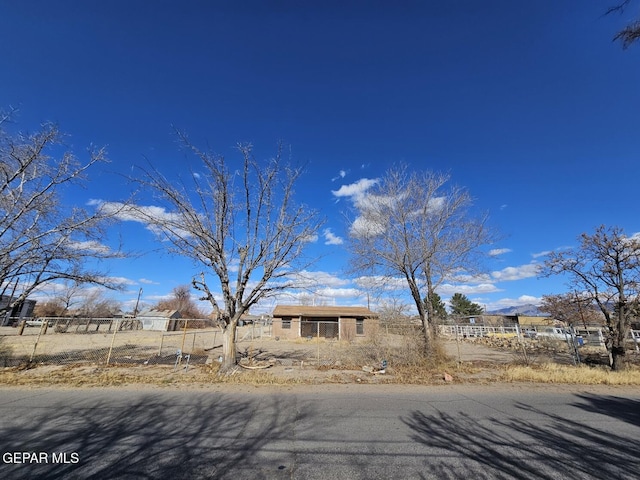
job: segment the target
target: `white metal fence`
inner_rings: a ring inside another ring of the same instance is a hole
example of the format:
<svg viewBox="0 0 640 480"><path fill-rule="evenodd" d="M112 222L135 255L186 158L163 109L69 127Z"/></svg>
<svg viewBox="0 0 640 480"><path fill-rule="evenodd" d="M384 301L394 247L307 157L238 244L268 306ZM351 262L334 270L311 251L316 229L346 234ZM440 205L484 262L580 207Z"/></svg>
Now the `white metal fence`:
<svg viewBox="0 0 640 480"><path fill-rule="evenodd" d="M503 326L459 325L439 325L438 330L441 335L458 338L515 337L522 339L529 338L545 338L545 334L542 330L550 327L536 327L532 326L523 328L517 325L507 327ZM605 339L604 328L600 327L579 327L563 330L565 335L560 334L555 336L558 340L574 339L580 345L601 346L605 346ZM635 330L631 329L629 332L629 339L636 351L640 351L640 330Z"/></svg>

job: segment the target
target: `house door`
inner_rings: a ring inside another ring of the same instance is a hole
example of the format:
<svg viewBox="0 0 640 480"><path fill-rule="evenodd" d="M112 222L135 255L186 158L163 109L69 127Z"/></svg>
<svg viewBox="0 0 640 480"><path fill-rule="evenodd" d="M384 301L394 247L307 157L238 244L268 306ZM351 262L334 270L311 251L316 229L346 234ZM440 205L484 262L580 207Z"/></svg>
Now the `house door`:
<svg viewBox="0 0 640 480"><path fill-rule="evenodd" d="M321 319L322 320L314 319L311 319L301 322L301 337L311 337L332 338L339 339L339 323L338 319L333 320Z"/></svg>

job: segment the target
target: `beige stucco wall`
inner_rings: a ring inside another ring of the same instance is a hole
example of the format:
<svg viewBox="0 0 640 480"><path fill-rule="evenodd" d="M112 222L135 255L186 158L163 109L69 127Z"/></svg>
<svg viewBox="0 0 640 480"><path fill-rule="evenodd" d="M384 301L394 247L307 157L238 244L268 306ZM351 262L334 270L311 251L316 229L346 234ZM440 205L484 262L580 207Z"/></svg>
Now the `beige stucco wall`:
<svg viewBox="0 0 640 480"><path fill-rule="evenodd" d="M339 339L345 341L357 341L368 338L377 333L379 329L379 320L375 318L368 318L364 319L364 335L356 335L356 319L348 317L341 317L339 321ZM273 336L285 339L292 339L299 338L301 334L301 321L299 317L295 317L291 319L291 329L282 329L282 318L274 318L272 322Z"/></svg>
<svg viewBox="0 0 640 480"><path fill-rule="evenodd" d="M272 322L273 336L285 339L292 339L300 337L300 318L291 318L291 329L286 329L282 328L282 318L274 318Z"/></svg>

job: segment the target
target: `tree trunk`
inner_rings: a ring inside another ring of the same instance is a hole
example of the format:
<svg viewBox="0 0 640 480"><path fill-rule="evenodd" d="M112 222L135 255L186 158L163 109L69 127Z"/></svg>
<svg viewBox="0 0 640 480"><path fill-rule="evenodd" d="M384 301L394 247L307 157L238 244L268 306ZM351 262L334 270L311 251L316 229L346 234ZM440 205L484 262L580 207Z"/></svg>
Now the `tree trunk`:
<svg viewBox="0 0 640 480"><path fill-rule="evenodd" d="M624 347L614 346L611 351L611 367L612 371L621 371L624 367L625 351Z"/></svg>
<svg viewBox="0 0 640 480"><path fill-rule="evenodd" d="M428 318L428 315L425 311L421 316L425 341L425 353L430 354L433 342L433 337L430 322Z"/></svg>
<svg viewBox="0 0 640 480"><path fill-rule="evenodd" d="M236 331L237 321L231 321L226 327L223 332L222 339L223 337L223 360L220 371L223 372L227 371L235 367L236 363Z"/></svg>

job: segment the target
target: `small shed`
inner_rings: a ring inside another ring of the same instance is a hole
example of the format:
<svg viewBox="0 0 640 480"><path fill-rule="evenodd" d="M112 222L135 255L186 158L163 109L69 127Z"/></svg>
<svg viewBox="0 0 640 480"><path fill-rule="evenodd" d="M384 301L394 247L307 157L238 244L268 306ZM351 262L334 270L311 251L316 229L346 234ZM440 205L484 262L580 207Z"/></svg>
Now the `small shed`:
<svg viewBox="0 0 640 480"><path fill-rule="evenodd" d="M178 310L149 310L138 314L136 318L141 322L143 330L166 331L171 331L175 329L176 320L182 318Z"/></svg>
<svg viewBox="0 0 640 480"><path fill-rule="evenodd" d="M273 335L281 338L320 337L350 341L363 339L369 337L378 330L379 323L377 314L364 307L312 306L288 305L277 305L273 312Z"/></svg>

